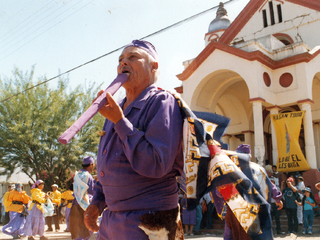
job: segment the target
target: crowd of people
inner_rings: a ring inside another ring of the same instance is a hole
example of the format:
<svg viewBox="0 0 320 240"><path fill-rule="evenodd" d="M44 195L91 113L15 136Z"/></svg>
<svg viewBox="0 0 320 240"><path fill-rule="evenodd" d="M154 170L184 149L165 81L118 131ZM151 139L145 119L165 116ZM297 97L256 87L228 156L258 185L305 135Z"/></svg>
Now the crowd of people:
<svg viewBox="0 0 320 240"><path fill-rule="evenodd" d="M271 182L277 189L280 194L277 198L282 200L283 204L283 209L279 208L279 204L277 204L275 198L270 198L271 210L271 216L275 223L276 227L274 233L276 235L285 234L298 233L298 227L299 225L303 226L302 233L312 235L313 231L313 221L315 216L319 216L319 209L320 201L316 200L311 190L311 186L305 186L303 176L296 173L291 173L282 175L287 179L280 183L279 178L279 174L275 165L266 165L265 170ZM181 201L180 201L182 208L182 221L184 225L184 231L185 235L198 235L202 234L199 229L213 229L213 225L212 218L220 219L214 211L214 204L212 197L208 194L202 198L196 209L192 210L187 210L185 198L185 195L181 193L180 197ZM287 226L281 226L280 215L285 214L288 221ZM320 182L314 185L320 192ZM226 224L225 229L230 229ZM224 239L229 239L225 234ZM209 206L212 204L213 208ZM204 219L203 216L207 216ZM230 239L234 239L232 236Z"/></svg>
<svg viewBox="0 0 320 240"><path fill-rule="evenodd" d="M40 178L33 184L30 197L25 193L19 183L6 196L5 206L10 220L1 230L16 239L23 235L28 236L28 240L34 240L34 236L39 235L41 240L45 240L45 222L48 226L47 231L53 231L53 222L56 231L60 231L59 225L61 208L64 207L65 217L67 224L66 231L70 231L72 239L89 239L93 232L98 232L97 240L135 239L146 240L156 236L160 239L183 239L183 230L179 215L179 193L177 178L183 174L184 162L183 150L184 130L183 124L187 117L183 112L183 107L173 94L157 87L158 73L158 53L151 43L141 40L134 40L124 48L118 60L117 73L128 75L128 80L122 85L126 91L125 97L118 102L107 92L106 101L99 112L105 119L97 154L97 181L91 175L96 163L94 157L83 157L82 168L75 173L73 181L73 194L71 188L61 194L57 184L52 185L52 191L43 193L44 183ZM246 156L244 161L249 170L244 174L253 183L267 214L264 218L264 224L261 229L260 239L272 239L272 222L269 205L272 206L272 212L277 224L277 233L282 233L278 214L283 205L281 199L284 199L284 208L288 218L288 232L297 233L299 223L304 223L304 233L312 234L313 209L315 202L309 186L305 186L290 175L279 187L279 180L275 167L266 166L266 170L251 161L250 145L242 144L235 151ZM187 210L184 197L181 193L182 222L185 226L185 234L200 234L201 222L205 228L212 229L215 204L212 194L207 192L194 210ZM225 208L225 229L224 240L251 239L234 217L230 208ZM264 181L257 182L258 176ZM105 92L99 91L98 97ZM268 189L267 194L263 189Z"/></svg>
<svg viewBox="0 0 320 240"><path fill-rule="evenodd" d="M44 186L44 181L40 179L36 180L31 189L31 197L26 194L21 183L16 183L14 186L10 185L7 192L3 195L5 210L9 217L2 228L2 232L13 237L13 239L19 239L27 235L28 240L34 240L35 236L39 235L41 240L46 240L45 232L60 231L60 223L65 220L67 227L63 232L70 232L72 239L89 239L92 233L88 230L84 224L84 212L90 203L93 193L94 180L90 173L95 168L95 161L93 157L83 157L82 169L75 173L73 182L67 190L62 193L58 190L60 188L56 183L51 185L52 191L43 192ZM75 185L77 191L72 191ZM47 229L45 231L45 225L47 225Z"/></svg>
<svg viewBox="0 0 320 240"><path fill-rule="evenodd" d="M280 213L273 204L272 207L272 216L275 221L276 225L276 234L297 234L298 232L299 225L303 226L302 234L308 234L312 235L313 231L313 223L314 217L317 213L319 208L320 202L316 200L311 190L311 186L305 186L304 179L301 173L296 172L294 173L287 173L283 175L285 179L280 184L279 178L279 174L276 166L267 165L266 169L271 180L283 194L282 198L284 203L284 210L288 221L287 232L282 231L281 227L280 218ZM315 184L316 189L320 190L320 183Z"/></svg>

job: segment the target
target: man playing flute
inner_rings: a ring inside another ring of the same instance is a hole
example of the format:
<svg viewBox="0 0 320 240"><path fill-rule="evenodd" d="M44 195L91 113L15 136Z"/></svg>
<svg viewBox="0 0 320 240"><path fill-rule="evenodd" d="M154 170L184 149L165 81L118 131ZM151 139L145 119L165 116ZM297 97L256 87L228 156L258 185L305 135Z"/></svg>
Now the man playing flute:
<svg viewBox="0 0 320 240"><path fill-rule="evenodd" d="M117 69L118 74L123 73L129 74L128 80L122 85L126 91L126 97L117 103L109 93L107 93L107 104L98 112L106 118L103 128L103 135L100 140L97 159L97 170L99 182L95 186L96 192L85 214L85 222L88 228L94 231L99 230L98 239L116 240L121 239L149 239L148 234L165 234L170 239L175 239L178 214L178 188L176 178L183 172L183 157L182 140L183 120L178 104L173 95L156 87L158 72L158 60L157 53L153 45L146 41L135 40L124 48L119 58L119 63ZM103 210L100 228L96 225L96 220ZM151 233L143 227L159 230L162 233ZM163 228L158 226L162 222L167 226ZM102 94L101 90L98 95Z"/></svg>

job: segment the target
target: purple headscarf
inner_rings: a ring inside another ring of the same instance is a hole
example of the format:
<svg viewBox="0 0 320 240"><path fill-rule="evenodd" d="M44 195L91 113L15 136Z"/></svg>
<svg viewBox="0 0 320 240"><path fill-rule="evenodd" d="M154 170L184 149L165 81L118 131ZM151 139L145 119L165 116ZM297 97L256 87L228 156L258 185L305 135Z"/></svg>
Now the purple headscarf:
<svg viewBox="0 0 320 240"><path fill-rule="evenodd" d="M40 179L36 181L31 188L31 189L36 188L39 184L43 183L43 180Z"/></svg>
<svg viewBox="0 0 320 240"><path fill-rule="evenodd" d="M148 53L157 61L158 61L158 56L155 48L150 42L142 40L134 40L124 48L131 47L137 47L142 49Z"/></svg>
<svg viewBox="0 0 320 240"><path fill-rule="evenodd" d="M94 164L95 162L94 158L91 156L87 156L89 157L84 157L83 159L83 163L81 164L85 165L93 163Z"/></svg>
<svg viewBox="0 0 320 240"><path fill-rule="evenodd" d="M251 154L251 150L250 145L246 144L241 144L237 147L236 152L243 153Z"/></svg>

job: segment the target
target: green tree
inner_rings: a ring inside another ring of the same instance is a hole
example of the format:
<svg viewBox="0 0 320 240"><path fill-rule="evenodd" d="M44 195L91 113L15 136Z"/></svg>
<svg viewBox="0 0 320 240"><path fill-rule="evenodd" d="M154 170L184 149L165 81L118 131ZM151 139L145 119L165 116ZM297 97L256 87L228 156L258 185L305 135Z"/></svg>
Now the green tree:
<svg viewBox="0 0 320 240"><path fill-rule="evenodd" d="M70 178L75 171L81 167L82 157L86 155L96 156L99 139L97 132L102 128L104 119L98 113L87 123L67 145L63 145L58 142L59 136L90 106L93 99L98 91L94 84L84 89L79 86L72 90L68 87L68 78L59 78L57 86L55 90L49 88L47 84L41 84L35 87L33 82L34 68L29 72L24 73L15 68L12 78L0 79L0 109L0 167L5 168L0 174L9 176L13 173L14 169L19 168L33 180L41 179L45 181L46 185L46 189L50 189L51 184L56 183L63 188L65 188L66 180ZM4 101L2 100L31 87L31 89ZM45 81L46 79L38 79L38 83Z"/></svg>

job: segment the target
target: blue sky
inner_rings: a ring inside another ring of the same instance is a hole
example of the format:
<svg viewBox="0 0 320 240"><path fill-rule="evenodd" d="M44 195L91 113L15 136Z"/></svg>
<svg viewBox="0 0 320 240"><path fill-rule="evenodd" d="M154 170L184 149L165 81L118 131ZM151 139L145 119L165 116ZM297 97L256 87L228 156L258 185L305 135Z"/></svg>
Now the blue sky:
<svg viewBox="0 0 320 240"><path fill-rule="evenodd" d="M16 67L25 72L30 70L31 66L35 65L35 78L46 76L48 79L114 50L130 42L134 39L139 39L184 19L218 5L221 0L141 0L137 1L129 0L56 0L52 1L46 0L0 0L0 78L11 77L13 68ZM146 39L156 47L159 57L160 76L158 86L170 90L182 84L175 76L183 71L182 62L195 57L205 48L204 37L208 30L209 25L216 15L216 8L198 17ZM69 74L71 88L91 82L102 84L102 88L106 88L116 76L116 67L120 50L74 71ZM232 22L250 0L235 0L224 5ZM55 87L56 80L51 80L50 86Z"/></svg>

